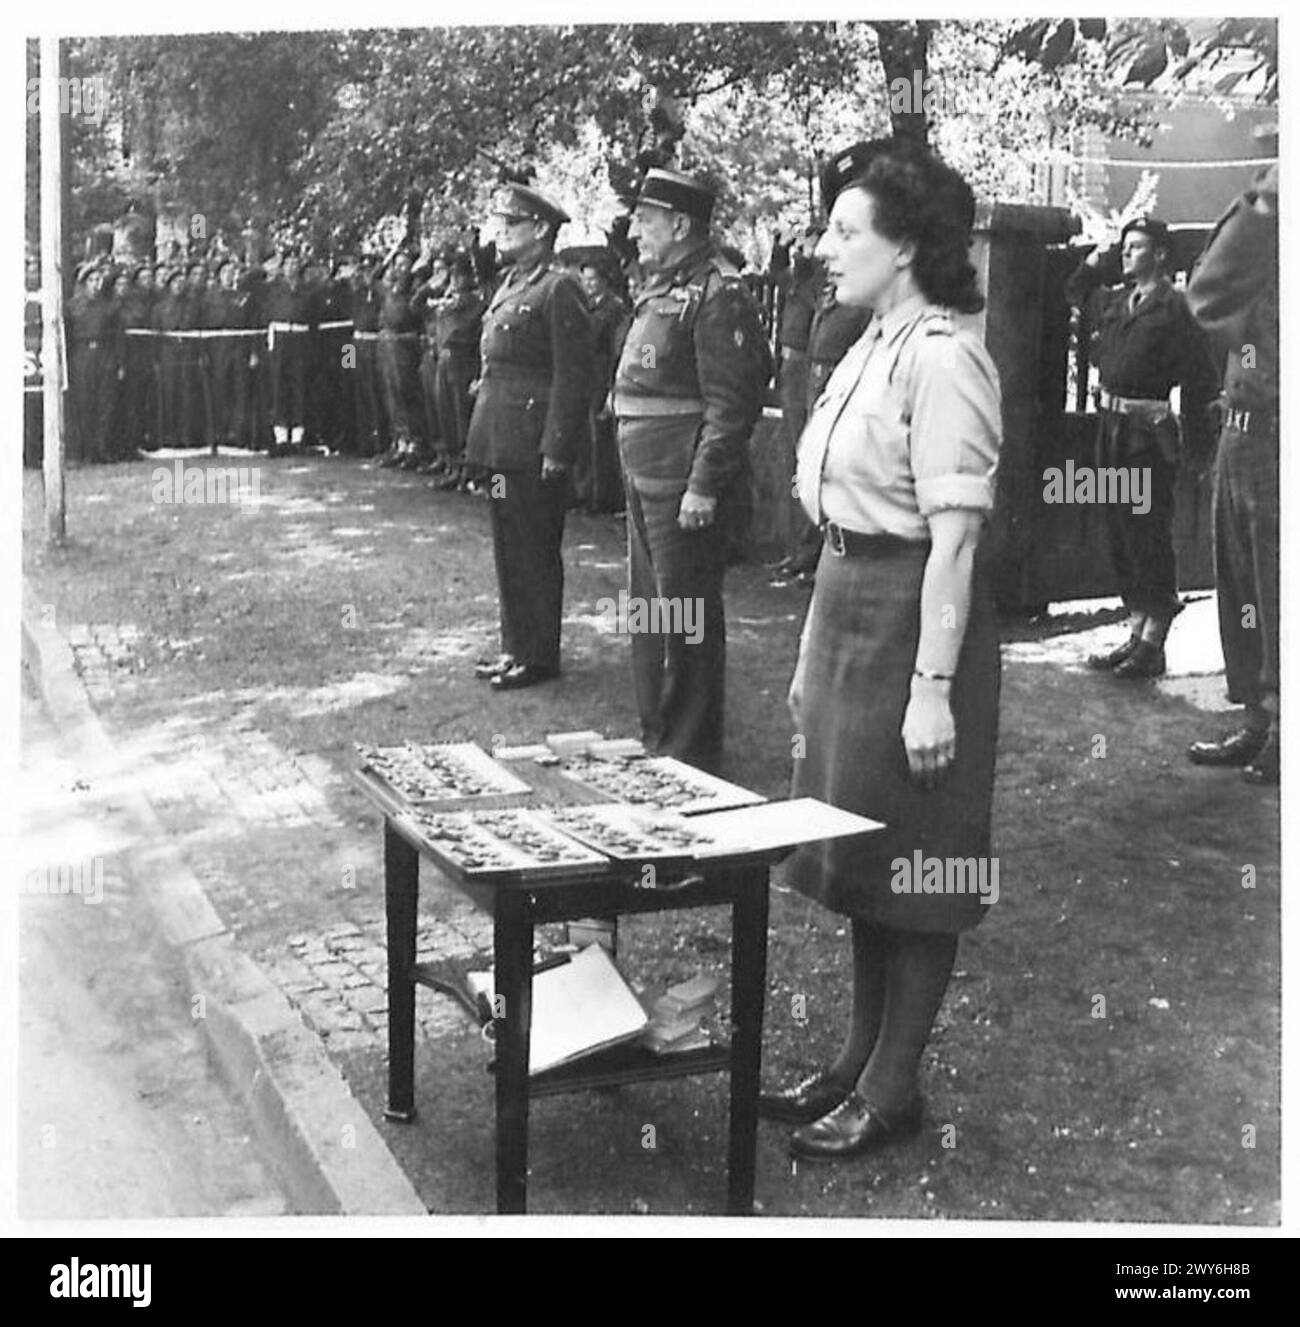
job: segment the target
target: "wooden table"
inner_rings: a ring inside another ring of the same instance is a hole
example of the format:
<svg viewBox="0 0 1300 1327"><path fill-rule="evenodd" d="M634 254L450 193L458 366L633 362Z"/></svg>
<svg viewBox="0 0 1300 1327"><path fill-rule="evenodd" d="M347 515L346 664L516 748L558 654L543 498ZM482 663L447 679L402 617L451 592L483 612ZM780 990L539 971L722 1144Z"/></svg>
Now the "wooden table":
<svg viewBox="0 0 1300 1327"><path fill-rule="evenodd" d="M789 849L753 852L668 871L643 872L640 863L611 862L607 873L524 884L482 884L430 847L405 817L406 805L363 771L356 775L357 784L384 813L385 896L387 925L389 1074L387 1120L409 1123L414 1117L415 998L417 985L444 988L435 966L417 963L419 857L427 857L494 920L495 993L503 998L503 1016L496 1020L496 1168L498 1213L523 1213L526 1209L527 1137L531 1098L608 1086L723 1071L730 1074L727 1214L752 1214L767 940L769 867ZM622 1044L531 1076L529 1070L534 931L537 924L728 904L732 911L731 1044L662 1055L633 1042ZM501 762L534 790L529 796L486 799L492 807L609 801L530 761Z"/></svg>

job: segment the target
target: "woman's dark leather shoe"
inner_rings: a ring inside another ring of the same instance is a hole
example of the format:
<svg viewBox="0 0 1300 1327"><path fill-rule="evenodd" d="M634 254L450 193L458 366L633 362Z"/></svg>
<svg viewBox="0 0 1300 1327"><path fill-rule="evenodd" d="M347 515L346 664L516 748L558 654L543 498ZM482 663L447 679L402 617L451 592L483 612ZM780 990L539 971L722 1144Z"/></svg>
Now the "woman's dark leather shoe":
<svg viewBox="0 0 1300 1327"><path fill-rule="evenodd" d="M1192 762L1200 765L1222 767L1237 766L1242 767L1250 765L1266 745L1268 733L1266 729L1253 729L1244 727L1217 741L1199 741L1191 744L1188 749L1188 757Z"/></svg>
<svg viewBox="0 0 1300 1327"><path fill-rule="evenodd" d="M1111 651L1090 655L1087 660L1088 667L1100 671L1110 671L1128 658L1141 638L1131 635L1124 643Z"/></svg>
<svg viewBox="0 0 1300 1327"><path fill-rule="evenodd" d="M1114 668L1113 676L1123 679L1139 679L1160 677L1166 670L1166 658L1163 648L1143 640L1137 643L1127 657Z"/></svg>
<svg viewBox="0 0 1300 1327"><path fill-rule="evenodd" d="M1280 748L1275 734L1270 733L1266 742L1259 752L1243 770L1243 777L1249 783L1260 786L1277 786L1280 781Z"/></svg>
<svg viewBox="0 0 1300 1327"><path fill-rule="evenodd" d="M808 1076L788 1088L773 1093L761 1093L758 1100L758 1114L765 1118L792 1124L807 1124L824 1116L845 1100L851 1090L850 1086L841 1083L820 1072Z"/></svg>
<svg viewBox="0 0 1300 1327"><path fill-rule="evenodd" d="M835 1160L855 1157L918 1134L922 1125L923 1103L918 1095L901 1114L888 1117L853 1091L841 1105L824 1117L796 1131L791 1137L790 1151L793 1156L811 1160Z"/></svg>

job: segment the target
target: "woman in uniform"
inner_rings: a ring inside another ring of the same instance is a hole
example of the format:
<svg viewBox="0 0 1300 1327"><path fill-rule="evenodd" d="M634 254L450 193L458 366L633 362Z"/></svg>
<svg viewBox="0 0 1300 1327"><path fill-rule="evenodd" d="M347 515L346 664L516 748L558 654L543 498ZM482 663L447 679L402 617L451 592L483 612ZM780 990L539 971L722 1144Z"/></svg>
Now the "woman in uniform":
<svg viewBox="0 0 1300 1327"><path fill-rule="evenodd" d="M760 1099L765 1115L797 1125L790 1148L797 1157L827 1160L855 1156L920 1131L922 1115L917 1068L953 967L959 934L981 922L996 894L996 863L988 860L999 682L998 642L991 595L977 551L993 502L1001 429L998 375L981 341L954 317L983 307L968 254L974 211L972 192L958 175L925 150L891 142L863 159L850 152L819 251L840 304L872 309L872 320L832 373L800 439L797 476L799 499L825 540L789 700L806 755L796 761L792 789L884 823L877 833L810 845L792 858L787 883L852 921L853 1013L841 1051L828 1069Z"/></svg>

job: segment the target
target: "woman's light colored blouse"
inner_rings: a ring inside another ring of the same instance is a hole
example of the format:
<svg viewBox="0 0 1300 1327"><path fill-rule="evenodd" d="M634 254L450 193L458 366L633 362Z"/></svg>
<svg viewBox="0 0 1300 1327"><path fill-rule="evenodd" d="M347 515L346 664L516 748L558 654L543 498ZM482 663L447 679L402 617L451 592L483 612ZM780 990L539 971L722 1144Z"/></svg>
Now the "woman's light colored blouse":
<svg viewBox="0 0 1300 1327"><path fill-rule="evenodd" d="M913 540L929 539L928 516L949 507L989 512L993 509L1001 431L1000 388L996 368L978 335L957 326L953 313L916 295L872 322L839 363L812 409L799 444L795 494L815 524L831 521L850 531L867 534L886 533Z"/></svg>

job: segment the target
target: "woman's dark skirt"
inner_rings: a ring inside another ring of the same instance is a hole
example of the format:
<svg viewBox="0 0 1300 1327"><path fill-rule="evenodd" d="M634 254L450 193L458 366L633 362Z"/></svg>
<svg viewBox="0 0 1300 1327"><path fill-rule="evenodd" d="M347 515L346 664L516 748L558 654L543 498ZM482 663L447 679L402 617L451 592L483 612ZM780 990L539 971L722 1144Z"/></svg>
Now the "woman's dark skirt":
<svg viewBox="0 0 1300 1327"><path fill-rule="evenodd" d="M787 866L786 883L838 913L884 926L911 931L954 933L975 927L989 911L968 872L983 868L985 881L998 881L989 850L1000 675L999 641L990 589L977 556L968 625L950 697L956 730L956 757L937 788L928 792L912 781L901 734L919 637L921 584L930 545L882 536L869 553L838 557L823 549L800 653L802 681L797 723L804 754L795 760L792 791L883 822L886 828L873 834L812 844L799 850ZM947 880L966 880L969 893L899 893L898 885L922 886L916 877L917 853L922 866L937 858ZM956 872L947 864L971 858Z"/></svg>

